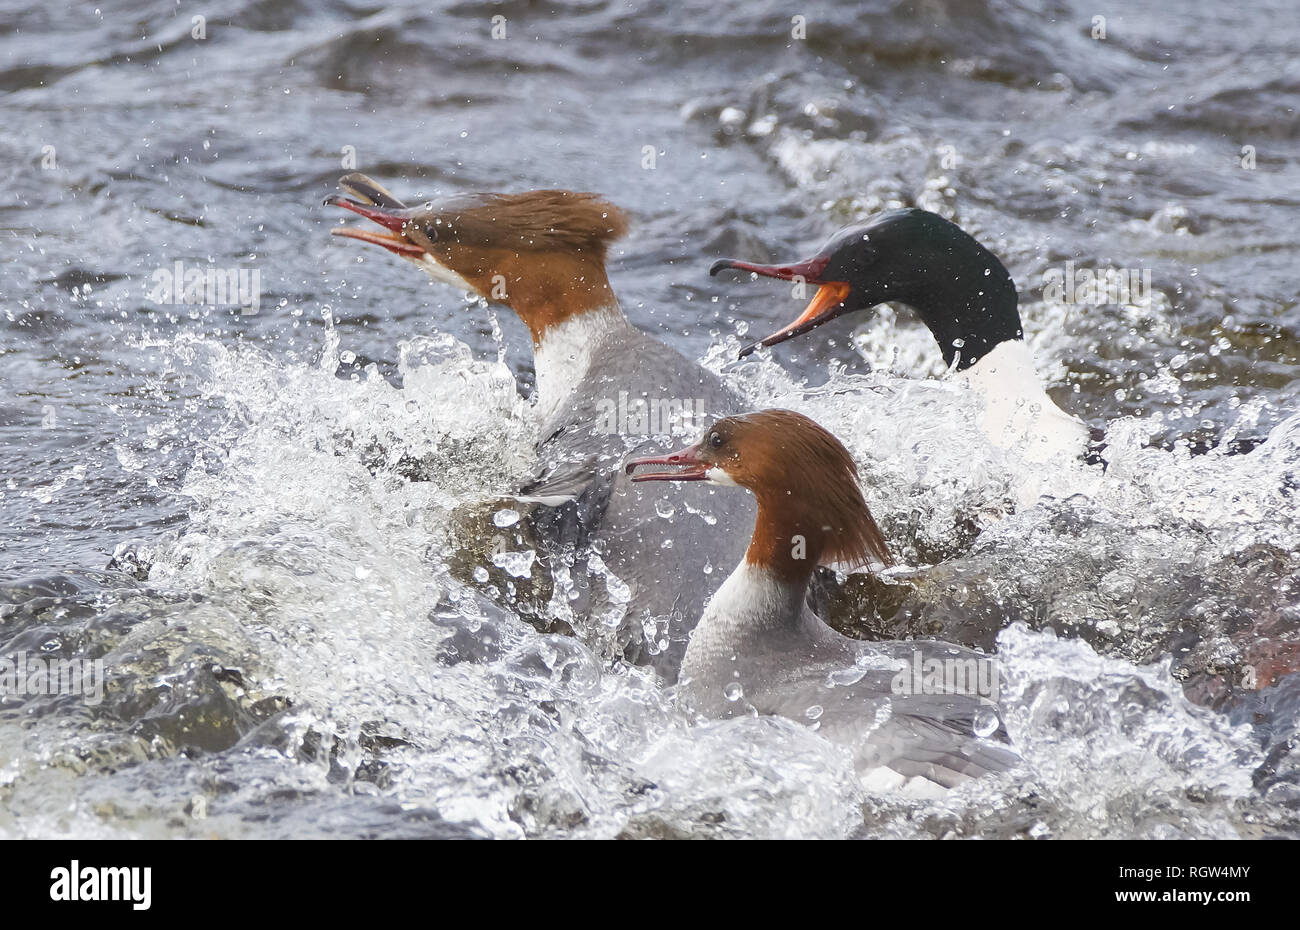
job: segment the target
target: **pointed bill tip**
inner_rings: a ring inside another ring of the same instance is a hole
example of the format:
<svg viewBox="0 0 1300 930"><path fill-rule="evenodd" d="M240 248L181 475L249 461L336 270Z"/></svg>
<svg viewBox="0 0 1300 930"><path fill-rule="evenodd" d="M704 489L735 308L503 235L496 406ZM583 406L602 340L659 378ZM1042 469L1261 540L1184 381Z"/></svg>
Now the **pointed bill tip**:
<svg viewBox="0 0 1300 930"><path fill-rule="evenodd" d="M406 204L377 182L366 175L355 172L342 176L338 183L340 188L365 205L391 210L405 209Z"/></svg>

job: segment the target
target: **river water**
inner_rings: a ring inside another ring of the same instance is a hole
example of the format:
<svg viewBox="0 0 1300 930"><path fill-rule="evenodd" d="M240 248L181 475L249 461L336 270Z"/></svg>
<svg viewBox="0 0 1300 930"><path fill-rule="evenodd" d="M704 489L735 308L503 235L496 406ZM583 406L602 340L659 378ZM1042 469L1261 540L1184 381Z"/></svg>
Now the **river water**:
<svg viewBox="0 0 1300 930"><path fill-rule="evenodd" d="M878 0L830 5L599 2L499 3L121 2L72 10L0 1L1 140L0 395L0 651L8 662L83 660L103 692L0 696L0 836L841 836L1225 837L1300 834L1300 415L1300 322L1295 285L1300 236L1300 72L1294 4L1131 3L1099 23L1092 5L1062 0ZM924 803L863 793L846 755L801 724L763 718L690 726L648 670L611 663L571 637L541 634L457 573L448 528L455 508L493 498L527 474L536 434L527 333L513 316L433 283L390 255L327 235L340 217L320 202L353 166L411 201L465 191L565 187L603 192L629 211L633 230L611 253L611 279L630 318L721 373L758 406L794 406L835 431L857 456L872 507L906 567L883 636L938 636L999 652L1008 729L1027 764ZM1038 472L981 439L927 332L906 309L854 316L738 364L735 349L787 321L797 307L775 282L709 279L712 258L800 258L840 224L910 203L952 216L999 254L1019 283L1028 340L1060 406L1109 431L1109 468ZM259 285L257 307L159 302L158 281L177 265L242 270ZM1099 307L1045 296L1044 277L1067 264L1150 272L1151 292ZM432 463L430 482L373 467L373 443ZM1007 506L1028 481L1041 496L1033 507ZM1250 454L1225 455L1231 439L1258 441Z"/></svg>

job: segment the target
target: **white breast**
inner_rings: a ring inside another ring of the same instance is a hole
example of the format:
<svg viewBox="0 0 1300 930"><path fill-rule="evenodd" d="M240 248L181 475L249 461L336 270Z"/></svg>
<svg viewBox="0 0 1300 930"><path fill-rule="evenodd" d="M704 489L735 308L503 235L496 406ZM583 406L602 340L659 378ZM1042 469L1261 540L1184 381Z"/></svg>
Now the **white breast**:
<svg viewBox="0 0 1300 930"><path fill-rule="evenodd" d="M1036 371L1032 355L1022 339L1002 343L960 375L981 395L983 406L981 428L993 443L1002 448L1017 451L1027 462L1042 463L1061 457L1076 458L1086 451L1089 435L1086 425L1060 409L1047 394Z"/></svg>
<svg viewBox="0 0 1300 930"><path fill-rule="evenodd" d="M753 665L770 654L767 641L797 628L803 604L803 586L780 580L765 568L742 561L707 603L700 621L692 633L681 669L682 679L692 679L695 692L706 696L706 703L716 703L725 684L754 671Z"/></svg>
<svg viewBox="0 0 1300 930"><path fill-rule="evenodd" d="M538 396L537 411L542 423L548 422L558 411L589 370L594 351L600 340L610 332L630 325L618 306L610 306L582 313L548 328L534 351L534 363Z"/></svg>

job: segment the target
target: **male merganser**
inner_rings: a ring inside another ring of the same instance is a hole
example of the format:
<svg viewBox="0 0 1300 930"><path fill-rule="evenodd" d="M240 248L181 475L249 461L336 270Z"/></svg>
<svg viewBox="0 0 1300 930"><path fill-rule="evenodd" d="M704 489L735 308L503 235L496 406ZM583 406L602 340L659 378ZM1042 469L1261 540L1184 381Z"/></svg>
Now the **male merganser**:
<svg viewBox="0 0 1300 930"><path fill-rule="evenodd" d="M969 668L992 660L968 649L931 641L869 643L847 638L832 630L806 607L807 587L818 563L891 563L888 547L863 498L852 457L834 436L805 416L786 410L768 410L719 420L696 445L666 456L633 459L624 468L634 481L704 481L749 489L758 501L758 514L746 555L708 603L690 639L681 671L679 694L701 715L723 717L755 712L787 717L816 727L825 737L850 747L859 773L868 787L927 794L969 778L1010 768L1019 758L1008 746L985 737L1006 737L997 715L996 680L986 676L979 687L966 675L967 688L915 687L911 669ZM635 473L645 465L679 466L682 470ZM931 683L951 682L939 675Z"/></svg>
<svg viewBox="0 0 1300 930"><path fill-rule="evenodd" d="M740 557L754 505L702 488L634 487L617 466L630 454L658 447L654 436L672 431L671 418L706 420L743 409L741 402L714 374L631 324L621 311L605 272L606 249L627 227L621 210L593 194L549 189L516 194L472 194L410 208L367 176L351 173L339 183L355 200L335 195L325 200L375 221L383 230L339 228L333 234L379 245L417 265L432 277L511 308L529 329L533 345L541 436L538 476L521 489L521 500L540 507L530 517L540 536L597 556L586 572L575 562L565 600L577 620L598 616L631 659L648 662L670 679L674 677L689 634L705 601L709 574ZM616 579L597 577L607 568Z"/></svg>
<svg viewBox="0 0 1300 930"><path fill-rule="evenodd" d="M1004 448L1018 448L1028 462L1043 462L1062 454L1096 459L1090 443L1101 440L1100 434L1060 409L1048 396L1036 372L1032 356L1024 341L1015 282L998 258L957 225L921 208L886 211L864 224L847 227L834 234L813 258L789 265L762 265L731 259L715 261L709 274L728 268L815 285L819 288L802 314L784 329L740 351L742 358L760 346L775 345L850 312L869 309L886 302L912 306L936 339L946 364L979 392L984 408L981 426L992 442Z"/></svg>

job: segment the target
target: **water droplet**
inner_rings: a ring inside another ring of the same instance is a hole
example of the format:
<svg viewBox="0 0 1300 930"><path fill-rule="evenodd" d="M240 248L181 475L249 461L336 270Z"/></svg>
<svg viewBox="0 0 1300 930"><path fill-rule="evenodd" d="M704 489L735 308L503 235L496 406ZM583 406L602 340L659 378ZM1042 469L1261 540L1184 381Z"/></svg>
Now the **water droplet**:
<svg viewBox="0 0 1300 930"><path fill-rule="evenodd" d="M1120 603L1126 602L1134 593L1136 589L1136 577L1123 571L1117 570L1108 573L1101 578L1098 584L1098 592L1106 599Z"/></svg>
<svg viewBox="0 0 1300 930"><path fill-rule="evenodd" d="M812 705L805 710L804 715L810 720L817 720L822 716L824 708L820 705Z"/></svg>
<svg viewBox="0 0 1300 930"><path fill-rule="evenodd" d="M632 597L630 587L613 573L606 573L606 588L611 602L616 605L624 605L630 602Z"/></svg>
<svg viewBox="0 0 1300 930"><path fill-rule="evenodd" d="M999 720L995 711L990 708L981 708L975 713L972 725L973 732L978 736L986 738L993 735L999 729Z"/></svg>
<svg viewBox="0 0 1300 930"><path fill-rule="evenodd" d="M492 558L493 564L506 570L509 575L518 578L525 578L530 576L536 555L534 549L515 552L506 552L494 554Z"/></svg>
<svg viewBox="0 0 1300 930"><path fill-rule="evenodd" d="M862 668L853 667L832 671L827 677L827 682L829 687L843 686L848 686L856 683L864 677L866 670Z"/></svg>
<svg viewBox="0 0 1300 930"><path fill-rule="evenodd" d="M512 526L519 522L520 514L516 511L508 508L494 512L493 521L496 526L501 528Z"/></svg>
<svg viewBox="0 0 1300 930"><path fill-rule="evenodd" d="M733 702L738 701L743 695L743 687L737 682L734 681L727 684L723 690L724 696L728 701Z"/></svg>
<svg viewBox="0 0 1300 930"><path fill-rule="evenodd" d="M489 578L489 573L483 566L475 567L473 574L475 581L482 583L486 583Z"/></svg>

